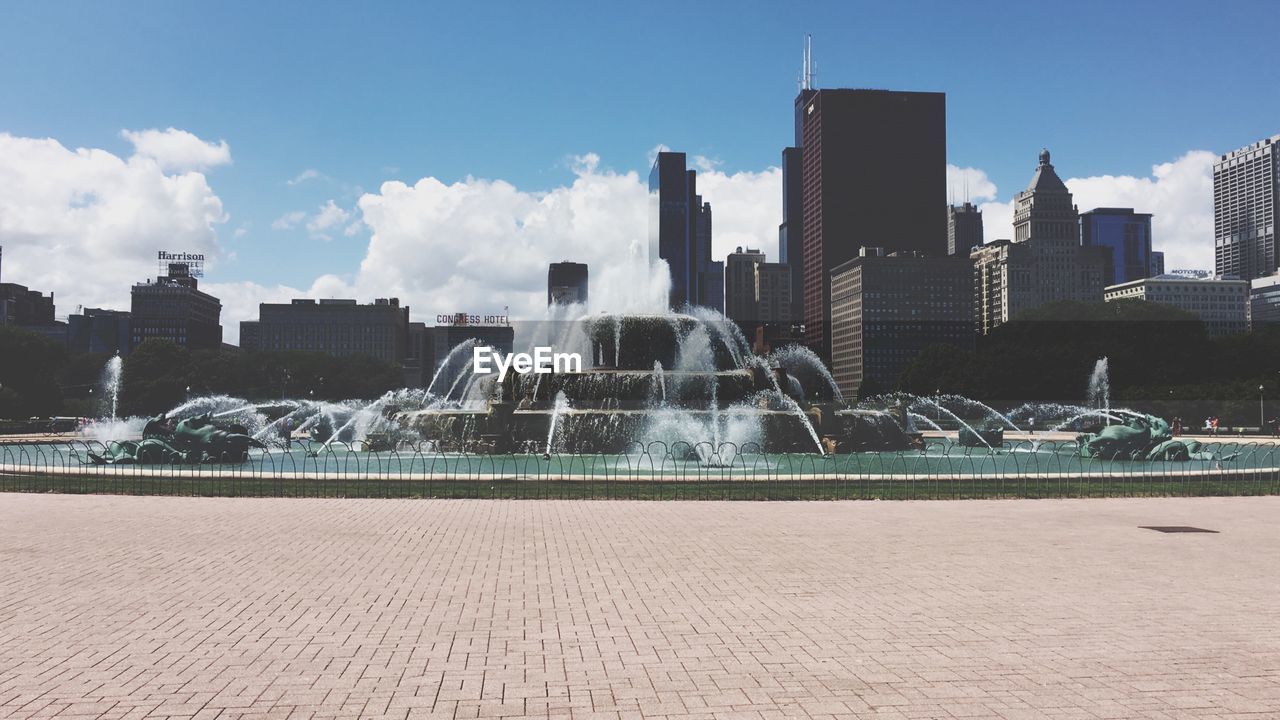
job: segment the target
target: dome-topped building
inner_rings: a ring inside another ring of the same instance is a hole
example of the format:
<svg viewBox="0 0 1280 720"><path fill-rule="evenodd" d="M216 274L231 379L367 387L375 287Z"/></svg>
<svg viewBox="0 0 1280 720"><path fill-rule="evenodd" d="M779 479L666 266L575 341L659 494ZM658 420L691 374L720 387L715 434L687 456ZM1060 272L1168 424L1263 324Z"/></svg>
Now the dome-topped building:
<svg viewBox="0 0 1280 720"><path fill-rule="evenodd" d="M1078 211L1071 192L1055 171L1048 148L1040 150L1038 166L1026 189L1014 197L1014 236L1012 240L998 240L973 252L980 329L984 333L1014 318L1021 312L1055 301L1102 302L1105 278L1110 276L1107 253L1103 248L1081 246Z"/></svg>

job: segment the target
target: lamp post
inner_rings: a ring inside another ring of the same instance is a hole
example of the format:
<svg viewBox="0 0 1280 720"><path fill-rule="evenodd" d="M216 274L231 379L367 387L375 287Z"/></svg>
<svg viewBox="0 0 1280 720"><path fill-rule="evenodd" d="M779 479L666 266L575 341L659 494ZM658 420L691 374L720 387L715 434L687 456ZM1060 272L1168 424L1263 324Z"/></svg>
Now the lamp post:
<svg viewBox="0 0 1280 720"><path fill-rule="evenodd" d="M1261 432L1265 430L1265 416L1264 393L1264 385L1259 384L1258 388L1259 392L1260 422L1259 430Z"/></svg>

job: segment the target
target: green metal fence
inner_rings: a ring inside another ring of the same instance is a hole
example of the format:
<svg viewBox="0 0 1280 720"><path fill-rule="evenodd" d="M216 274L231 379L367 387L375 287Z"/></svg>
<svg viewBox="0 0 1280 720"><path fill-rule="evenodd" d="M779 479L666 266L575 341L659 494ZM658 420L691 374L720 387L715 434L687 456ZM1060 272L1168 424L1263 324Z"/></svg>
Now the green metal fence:
<svg viewBox="0 0 1280 720"><path fill-rule="evenodd" d="M1205 447L1221 459L1155 462L1081 457L1075 442L1014 442L995 449L962 447L945 441L931 441L918 450L821 456L814 454L769 454L752 445L636 443L623 454L473 455L437 452L427 444L383 452L364 452L340 443L325 446L303 443L254 453L248 462L153 466L91 464L90 455L105 450L100 444L80 441L68 443L0 446L0 491L248 497L389 497L676 499L739 500L1035 498L1236 495L1280 494L1280 446L1266 442L1214 443Z"/></svg>

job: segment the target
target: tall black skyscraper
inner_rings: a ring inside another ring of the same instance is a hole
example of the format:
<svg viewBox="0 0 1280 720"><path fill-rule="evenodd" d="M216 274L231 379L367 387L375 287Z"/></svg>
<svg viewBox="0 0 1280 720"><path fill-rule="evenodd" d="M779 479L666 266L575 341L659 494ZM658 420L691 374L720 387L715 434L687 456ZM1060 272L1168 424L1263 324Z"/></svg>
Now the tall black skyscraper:
<svg viewBox="0 0 1280 720"><path fill-rule="evenodd" d="M961 205L947 205L947 252L951 255L968 255L971 249L984 244L982 211L970 202L966 201Z"/></svg>
<svg viewBox="0 0 1280 720"><path fill-rule="evenodd" d="M793 318L803 318L803 233L802 150L797 146L784 148L782 155L783 187L783 209L784 221L779 227L778 250L780 263L788 266L790 277L790 307Z"/></svg>
<svg viewBox="0 0 1280 720"><path fill-rule="evenodd" d="M779 244L778 255L780 263L788 266L790 275L790 310L792 319L801 320L805 319L804 210L804 174L803 169L804 113L809 101L816 92L812 87L811 38L806 36L799 91L794 103L794 146L784 148L782 156L783 186L783 222L779 228Z"/></svg>
<svg viewBox="0 0 1280 720"><path fill-rule="evenodd" d="M564 261L557 263L550 263L548 274L548 305L557 304L586 303L588 299L588 266L584 263Z"/></svg>
<svg viewBox="0 0 1280 720"><path fill-rule="evenodd" d="M704 202L696 190L696 171L687 169L685 154L680 152L659 152L651 172L649 182L650 212L650 258L666 260L671 274L670 308L681 309L687 304L706 306L724 310L723 274L723 261L712 261L712 216L710 202Z"/></svg>
<svg viewBox="0 0 1280 720"><path fill-rule="evenodd" d="M946 196L946 114L944 93L846 89L802 90L796 100L802 131L801 153L803 232L803 302L806 343L825 360L830 361L830 273L834 268L858 256L861 247L882 247L887 252L915 252L927 256L947 255Z"/></svg>

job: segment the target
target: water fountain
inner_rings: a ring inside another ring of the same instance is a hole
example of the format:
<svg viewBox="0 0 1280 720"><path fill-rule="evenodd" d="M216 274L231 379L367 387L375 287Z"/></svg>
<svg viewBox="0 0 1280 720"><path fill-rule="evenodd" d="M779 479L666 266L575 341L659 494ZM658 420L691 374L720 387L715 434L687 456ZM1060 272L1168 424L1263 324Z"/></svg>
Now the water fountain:
<svg viewBox="0 0 1280 720"><path fill-rule="evenodd" d="M494 375L476 377L471 366L461 367L446 391L429 391L427 403L416 407L396 406L388 415L397 423L447 451L487 452L542 451L553 443L559 451L578 453L621 453L636 445L686 446L701 455L700 447L752 447L769 452L824 453L824 448L893 449L909 447L912 439L896 424L870 411L846 408L829 373L811 352L802 347L788 347L766 358L755 357L736 326L717 313L698 308L688 314L590 314L556 329L555 350L579 353L586 365L581 373L509 373L501 384ZM439 377L432 384L444 388Z"/></svg>

